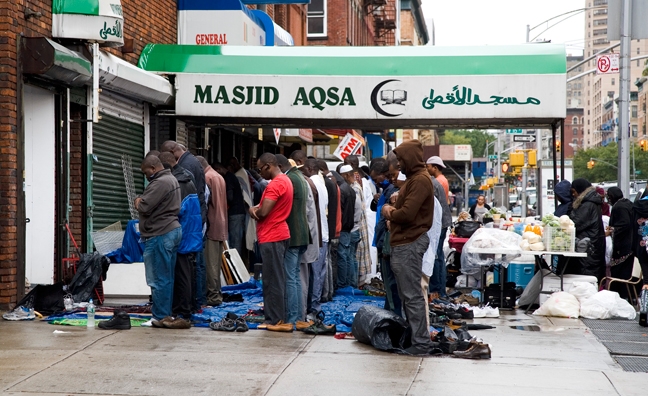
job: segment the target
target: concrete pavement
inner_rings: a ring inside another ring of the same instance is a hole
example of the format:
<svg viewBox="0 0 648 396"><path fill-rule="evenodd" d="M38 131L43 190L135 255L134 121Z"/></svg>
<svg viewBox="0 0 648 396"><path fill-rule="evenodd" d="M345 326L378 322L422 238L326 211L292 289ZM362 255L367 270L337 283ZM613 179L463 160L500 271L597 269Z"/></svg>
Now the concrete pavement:
<svg viewBox="0 0 648 396"><path fill-rule="evenodd" d="M476 323L496 325L496 329L471 332L492 345L492 360L474 361L443 357L417 358L384 353L350 339L339 340L329 336L309 336L302 333L275 333L259 330L242 333L223 333L204 328L178 330L135 328L125 331L108 331L50 325L44 322L11 322L0 320L0 393L10 395L110 394L125 395L182 395L205 394L238 395L427 395L431 394L486 395L644 395L648 374L623 372L606 350L579 320L527 316L519 312L503 312L500 318L475 319ZM512 328L530 326L541 331L520 330ZM55 329L69 333L54 334Z"/></svg>

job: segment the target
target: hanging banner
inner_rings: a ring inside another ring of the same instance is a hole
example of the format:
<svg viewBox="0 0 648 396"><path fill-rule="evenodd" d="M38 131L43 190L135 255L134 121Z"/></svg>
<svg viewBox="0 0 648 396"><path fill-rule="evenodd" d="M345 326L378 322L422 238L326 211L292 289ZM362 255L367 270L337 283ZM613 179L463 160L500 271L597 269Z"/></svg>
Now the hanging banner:
<svg viewBox="0 0 648 396"><path fill-rule="evenodd" d="M281 129L279 128L274 128L273 131L275 137L276 143L277 144L279 144L279 140L281 135Z"/></svg>
<svg viewBox="0 0 648 396"><path fill-rule="evenodd" d="M351 133L348 133L340 143L336 149L333 154L335 156L343 161L350 155L354 154L361 148L363 144L362 139L358 137Z"/></svg>

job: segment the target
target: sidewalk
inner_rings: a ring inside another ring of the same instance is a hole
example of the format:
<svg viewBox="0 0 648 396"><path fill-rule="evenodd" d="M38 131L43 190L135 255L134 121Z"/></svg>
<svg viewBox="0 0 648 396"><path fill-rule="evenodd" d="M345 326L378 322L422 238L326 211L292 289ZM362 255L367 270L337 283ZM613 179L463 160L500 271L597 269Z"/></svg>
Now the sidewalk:
<svg viewBox="0 0 648 396"><path fill-rule="evenodd" d="M580 320L525 316L521 311L503 312L500 318L475 319L475 323L496 325L496 329L470 332L492 345L492 359L481 361L462 360L449 357L417 358L384 353L352 340L338 340L329 336L310 336L300 333L274 333L258 330L241 333L223 333L204 328L177 330L138 328L119 332L50 325L43 322L11 322L0 320L0 393L12 395L81 394L176 395L210 394L233 395L427 395L433 394L460 395L607 395L644 395L648 374L623 372L610 356L607 350ZM510 326L529 327L540 331L518 330ZM70 332L54 335L54 330Z"/></svg>

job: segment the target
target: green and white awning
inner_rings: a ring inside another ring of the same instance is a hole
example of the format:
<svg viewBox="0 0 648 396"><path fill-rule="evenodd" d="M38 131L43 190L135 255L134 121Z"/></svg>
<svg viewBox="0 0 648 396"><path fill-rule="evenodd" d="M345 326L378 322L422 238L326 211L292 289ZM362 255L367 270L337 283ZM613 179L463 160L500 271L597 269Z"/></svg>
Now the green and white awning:
<svg viewBox="0 0 648 396"><path fill-rule="evenodd" d="M52 36L59 38L72 38L86 40L99 43L106 46L123 46L123 14L120 0L52 0Z"/></svg>
<svg viewBox="0 0 648 396"><path fill-rule="evenodd" d="M176 75L176 115L205 116L228 120L243 119L257 123L282 122L292 125L374 125L384 127L463 125L485 126L496 125L544 126L566 116L566 57L564 45L532 44L513 46L457 47L256 47L169 45L152 44L144 49L138 66L152 72Z"/></svg>

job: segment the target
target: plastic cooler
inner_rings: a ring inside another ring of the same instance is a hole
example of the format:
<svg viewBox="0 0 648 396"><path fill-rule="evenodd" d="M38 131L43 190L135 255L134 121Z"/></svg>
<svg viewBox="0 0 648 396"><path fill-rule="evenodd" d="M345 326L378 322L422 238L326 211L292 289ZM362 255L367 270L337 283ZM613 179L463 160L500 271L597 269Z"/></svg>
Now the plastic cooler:
<svg viewBox="0 0 648 396"><path fill-rule="evenodd" d="M534 276L535 264L535 258L531 255L524 255L509 263L507 270L507 282L514 282L519 287L525 288ZM494 271L494 283L499 283L499 271Z"/></svg>

